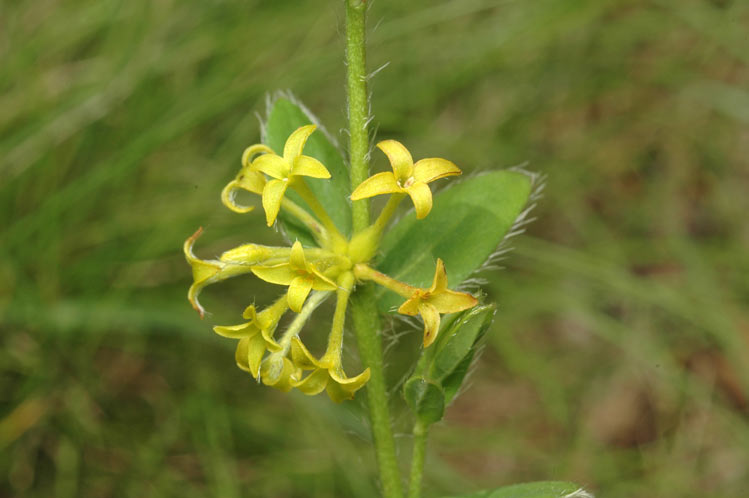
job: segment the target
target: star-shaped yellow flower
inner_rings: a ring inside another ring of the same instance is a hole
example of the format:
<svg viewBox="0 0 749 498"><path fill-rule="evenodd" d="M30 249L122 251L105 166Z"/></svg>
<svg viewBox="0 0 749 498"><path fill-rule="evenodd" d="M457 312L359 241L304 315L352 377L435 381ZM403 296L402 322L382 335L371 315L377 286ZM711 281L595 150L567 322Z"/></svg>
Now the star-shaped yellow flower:
<svg viewBox="0 0 749 498"><path fill-rule="evenodd" d="M294 338L291 345L292 362L301 370L314 370L303 379L295 381L292 385L307 395L315 395L325 390L333 401L339 403L347 399L353 399L355 392L368 382L370 375L370 368L366 369L356 377L347 377L341 365L340 351L327 354L319 360L313 356L298 338Z"/></svg>
<svg viewBox="0 0 749 498"><path fill-rule="evenodd" d="M259 374L260 364L267 349L274 352L282 350L282 346L275 341L273 334L279 321L288 307L285 294L271 306L257 314L254 304L248 306L242 316L250 321L242 324L231 326L215 326L214 331L218 334L225 337L239 340L235 355L237 365L242 369L252 374L256 379Z"/></svg>
<svg viewBox="0 0 749 498"><path fill-rule="evenodd" d="M263 174L257 170L253 168L252 163L254 157L260 154L273 154L273 150L263 144L257 144L247 148L243 154L242 159L242 168L235 178L224 187L221 194L222 203L231 210L238 213L246 213L253 210L255 206L243 206L236 203L235 198L238 189L261 195L267 182Z"/></svg>
<svg viewBox="0 0 749 498"><path fill-rule="evenodd" d="M252 268L252 272L261 279L274 284L289 286L287 294L289 307L296 312L300 312L305 301L311 290L333 291L337 289L336 283L326 276L312 263L307 262L300 242L296 241L293 245L287 262L269 266L256 266Z"/></svg>
<svg viewBox="0 0 749 498"><path fill-rule="evenodd" d="M399 313L414 316L418 314L422 317L425 327L423 343L426 348L433 343L439 331L440 321L440 314L453 313L472 308L478 304L477 299L466 293L454 291L447 288L447 277L443 261L438 259L432 286L428 289L417 289L407 301L402 304L398 310Z"/></svg>
<svg viewBox="0 0 749 498"><path fill-rule="evenodd" d="M266 153L256 158L251 165L253 170L262 172L273 178L264 185L262 192L262 202L266 215L266 219L268 226L272 225L276 219L281 206L281 202L288 186L295 181L303 181L300 177L305 176L313 178L330 178L330 174L323 164L316 159L302 154L303 148L308 138L316 129L316 125L307 125L299 128L290 135L285 144L282 157L272 153Z"/></svg>
<svg viewBox="0 0 749 498"><path fill-rule="evenodd" d="M408 194L413 201L418 219L426 217L432 208L432 192L427 184L441 178L461 174L461 170L453 163L445 159L439 158L430 158L422 159L414 163L411 155L404 145L394 140L385 140L376 144L387 156L394 172L385 172L376 174L361 183L354 191L351 196L351 200L358 200L383 194L394 193Z"/></svg>

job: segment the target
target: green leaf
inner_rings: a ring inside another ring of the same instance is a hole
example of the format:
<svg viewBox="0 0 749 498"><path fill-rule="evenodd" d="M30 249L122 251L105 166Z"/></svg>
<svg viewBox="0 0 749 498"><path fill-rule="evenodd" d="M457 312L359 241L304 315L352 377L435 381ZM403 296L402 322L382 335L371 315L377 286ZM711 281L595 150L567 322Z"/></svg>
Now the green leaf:
<svg viewBox="0 0 749 498"><path fill-rule="evenodd" d="M519 484L503 487L493 490L482 491L477 493L455 496L450 498L592 498L592 495L582 490L578 485L569 482L551 481L545 481L543 482L538 482Z"/></svg>
<svg viewBox="0 0 749 498"><path fill-rule="evenodd" d="M421 422L426 425L430 425L438 421L443 417L445 408L445 397L443 391L438 385L420 377L412 377L404 386L404 396L407 403L412 411Z"/></svg>
<svg viewBox="0 0 749 498"><path fill-rule="evenodd" d="M285 142L292 132L301 126L314 123L319 127L309 138L304 148L303 154L319 159L331 174L331 179L318 179L308 178L304 179L341 232L347 236L351 234L350 182L349 173L339 150L321 128L318 119L305 108L286 97L277 97L273 102L269 111L267 120L264 124L264 132L263 141L278 154L282 154ZM282 212L279 216L290 239L298 238L304 245L315 245L314 240L309 232ZM307 206L296 193L290 190L285 194L303 207Z"/></svg>
<svg viewBox="0 0 749 498"><path fill-rule="evenodd" d="M504 238L525 206L531 193L531 180L530 175L515 171L501 170L471 177L435 195L433 209L425 219L417 221L413 211L402 218L385 236L381 247L382 257L377 267L381 271L397 279L419 287L429 287L434 274L436 258L442 258L445 263L449 281L452 288L467 278L488 259ZM403 299L390 291L378 287L378 307L385 312L402 303Z"/></svg>
<svg viewBox="0 0 749 498"><path fill-rule="evenodd" d="M444 331L444 336L438 338L434 355L428 373L429 378L442 383L446 378L450 377L463 362L467 356L473 356L479 341L491 325L496 307L492 305L477 306L458 315L451 324L450 328ZM462 383L465 371L459 378L452 377L450 381ZM448 389L443 382L442 387Z"/></svg>

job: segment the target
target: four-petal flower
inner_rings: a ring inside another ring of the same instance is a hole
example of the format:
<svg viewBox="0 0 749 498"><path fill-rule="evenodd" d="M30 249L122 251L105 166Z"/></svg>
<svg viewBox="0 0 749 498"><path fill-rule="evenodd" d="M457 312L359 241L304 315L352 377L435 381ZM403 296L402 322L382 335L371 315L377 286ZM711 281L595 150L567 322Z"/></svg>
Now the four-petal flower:
<svg viewBox="0 0 749 498"><path fill-rule="evenodd" d="M438 258L433 283L429 289L416 289L410 298L399 307L398 313L414 316L418 314L422 317L425 327L423 343L425 348L433 343L439 331L440 319L440 314L453 313L472 308L478 304L478 300L470 294L454 291L447 288L447 277L443 261Z"/></svg>
<svg viewBox="0 0 749 498"><path fill-rule="evenodd" d="M333 291L337 289L336 283L323 274L313 263L307 262L301 243L297 240L292 247L288 261L270 266L256 266L252 268L252 272L261 279L274 284L289 286L287 295L289 307L296 312L300 312L305 301L311 290Z"/></svg>
<svg viewBox="0 0 749 498"><path fill-rule="evenodd" d="M237 365L242 369L252 374L256 379L259 375L260 365L266 350L276 352L282 350L282 346L273 338L273 334L279 321L288 307L285 294L271 306L257 314L254 304L248 306L242 316L250 321L242 324L231 326L215 326L214 331L218 334L225 337L239 340L235 355Z"/></svg>
<svg viewBox="0 0 749 498"><path fill-rule="evenodd" d="M387 156L394 172L385 172L376 174L361 183L354 191L351 196L351 200L358 200L383 194L392 193L409 194L414 204L417 218L421 219L427 216L432 206L432 193L427 183L449 176L458 175L462 172L454 163L442 158L430 158L422 159L414 163L411 155L404 145L394 140L385 140L376 144Z"/></svg>
<svg viewBox="0 0 749 498"><path fill-rule="evenodd" d="M231 210L240 214L249 212L253 210L255 206L245 206L237 204L235 200L237 190L244 190L261 196L267 183L266 179L262 173L252 167L252 162L254 157L260 154L274 154L271 148L263 144L256 144L247 148L243 154L242 159L242 168L235 178L224 187L221 194L222 203Z"/></svg>
<svg viewBox="0 0 749 498"><path fill-rule="evenodd" d="M313 178L330 178L330 174L324 165L318 160L309 156L302 155L302 151L308 138L316 129L316 125L307 125L299 128L290 135L285 144L282 157L272 153L266 153L256 158L251 165L253 170L262 172L273 178L264 185L262 192L262 202L266 215L266 219L268 226L272 225L277 217L283 197L289 185L295 181L303 181L300 177L305 176Z"/></svg>
<svg viewBox="0 0 749 498"><path fill-rule="evenodd" d="M347 377L341 366L340 351L327 354L319 360L312 355L304 345L299 338L293 338L291 352L293 364L302 370L313 370L305 378L292 382L293 386L308 395L315 395L325 390L333 401L339 403L347 399L352 399L357 390L367 383L370 377L370 368L365 369L361 374L354 377Z"/></svg>

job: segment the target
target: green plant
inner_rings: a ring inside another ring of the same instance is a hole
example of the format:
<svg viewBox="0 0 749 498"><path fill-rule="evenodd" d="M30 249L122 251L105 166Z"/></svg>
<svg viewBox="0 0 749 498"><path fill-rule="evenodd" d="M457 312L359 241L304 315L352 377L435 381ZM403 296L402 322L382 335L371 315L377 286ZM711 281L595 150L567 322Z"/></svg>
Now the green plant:
<svg viewBox="0 0 749 498"><path fill-rule="evenodd" d="M297 389L309 396L325 391L335 403L350 399L365 385L384 496L404 496L390 420L388 392L385 385L380 322L397 304L400 315L420 316L424 324L423 345L402 393L414 416L414 446L408 497L419 497L429 426L442 419L445 408L458 393L495 312L493 305L481 303L482 295L449 289L448 282L463 282L484 265L527 212L525 208L533 192L534 176L521 170L492 171L473 176L433 196L429 183L462 173L458 166L443 158L426 158L415 162L406 147L396 140L382 140L376 145L387 157L393 170L369 176L369 109L365 55L366 1L346 0L346 53L348 72L349 150L348 165L332 139L324 133L316 133L318 122L307 109L287 95L277 96L269 110L262 143L248 147L242 155L240 172L220 193L224 206L243 215L255 209L236 200L241 191L261 196L267 226L279 225L291 247L276 247L248 243L229 250L212 260L199 259L192 250L202 227L184 242L184 254L193 271L193 282L187 297L202 317L205 312L198 299L203 287L249 272L269 283L287 287L286 293L259 313L253 302L243 312L244 324L213 327L217 334L237 340L236 364L264 384L286 391ZM335 293L336 302L325 352L319 357L308 350L300 335L314 311ZM473 496L511 497L589 496L572 483L529 483ZM363 370L350 378L343 370L343 348L346 314L350 307ZM372 222L369 198L387 194L390 198ZM394 222L399 204L409 196L415 210ZM280 337L275 334L288 310L295 313Z"/></svg>

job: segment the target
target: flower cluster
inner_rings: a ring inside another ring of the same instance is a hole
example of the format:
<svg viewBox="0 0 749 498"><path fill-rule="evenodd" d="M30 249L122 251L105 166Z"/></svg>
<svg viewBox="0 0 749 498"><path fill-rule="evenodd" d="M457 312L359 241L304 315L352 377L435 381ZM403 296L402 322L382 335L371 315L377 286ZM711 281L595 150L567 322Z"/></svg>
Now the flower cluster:
<svg viewBox="0 0 749 498"><path fill-rule="evenodd" d="M361 183L352 193L351 200L357 200L390 193L390 200L372 225L348 240L339 230L303 178L327 179L331 176L326 166L316 159L302 154L306 143L316 125L306 125L289 135L281 156L264 144L253 145L245 150L240 171L221 193L222 203L236 213L249 213L254 207L237 204L235 197L238 189L260 195L268 226L272 226L282 211L308 229L317 242L317 247L305 247L297 240L290 248L245 244L225 252L217 259L203 260L193 254L193 247L202 230L196 232L184 243L184 254L193 271L193 283L188 292L189 301L202 317L205 312L198 299L201 291L205 286L239 275L250 273L267 282L286 287L286 292L265 309L258 311L253 303L242 313L246 322L237 325L213 327L218 335L237 340L236 364L264 384L286 391L295 388L310 396L325 391L336 403L351 398L369 379L369 368L354 377L347 377L342 365L342 355L346 309L357 282L372 281L404 297L405 301L398 310L402 314L420 316L424 323L424 347L433 344L439 330L440 314L453 313L476 306L477 300L469 294L448 289L446 271L442 260L437 260L433 284L426 290L396 280L377 271L369 265L377 250L382 234L401 200L408 195L413 202L418 220L426 217L432 208L432 194L428 184L438 179L462 173L456 165L444 159L430 158L414 162L408 150L398 141L386 140L376 144L390 160L392 172L378 173ZM334 293L337 297L326 351L318 359L302 342L300 334L315 309ZM278 338L275 334L284 316L290 309L294 315ZM287 189L293 189L305 203L305 207L286 197Z"/></svg>

